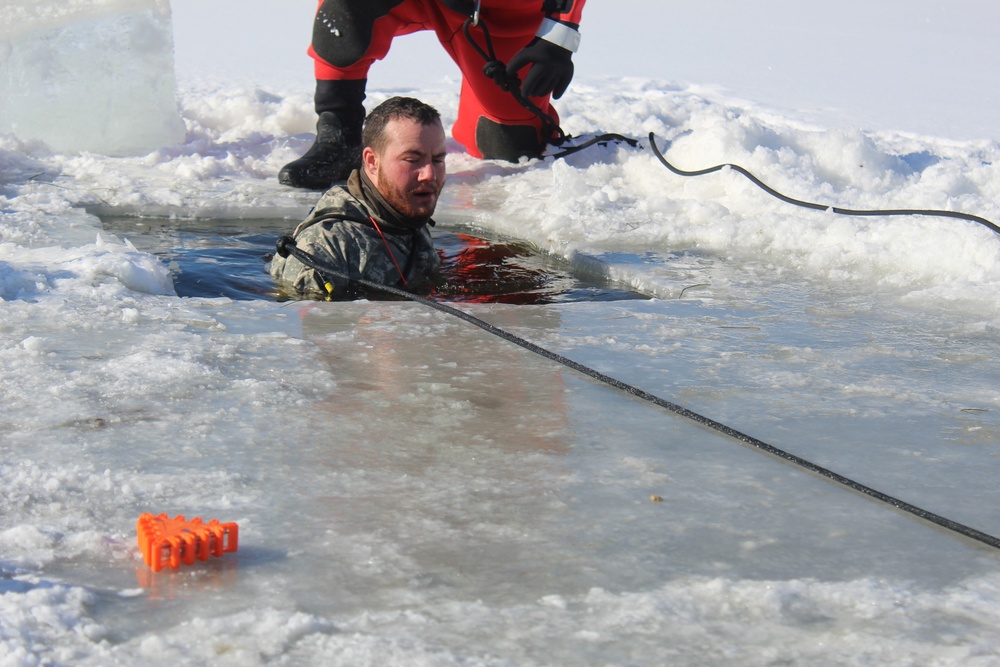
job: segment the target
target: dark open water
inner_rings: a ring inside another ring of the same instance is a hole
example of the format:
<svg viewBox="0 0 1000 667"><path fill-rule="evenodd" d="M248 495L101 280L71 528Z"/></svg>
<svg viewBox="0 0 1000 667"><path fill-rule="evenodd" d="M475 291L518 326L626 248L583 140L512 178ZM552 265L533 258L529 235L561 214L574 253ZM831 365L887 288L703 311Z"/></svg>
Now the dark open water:
<svg viewBox="0 0 1000 667"><path fill-rule="evenodd" d="M130 241L137 249L157 255L169 264L178 296L186 297L227 297L237 300L265 299L274 300L285 298L266 271L266 256L274 251L275 241L280 235L290 233L296 222L282 219L218 220L117 217L103 217L102 222L105 230ZM433 230L434 239L442 258L441 281L429 296L445 301L532 304L581 301L609 301L645 297L626 288L573 270L570 262L543 252L523 241L500 238L483 231L453 228Z"/></svg>

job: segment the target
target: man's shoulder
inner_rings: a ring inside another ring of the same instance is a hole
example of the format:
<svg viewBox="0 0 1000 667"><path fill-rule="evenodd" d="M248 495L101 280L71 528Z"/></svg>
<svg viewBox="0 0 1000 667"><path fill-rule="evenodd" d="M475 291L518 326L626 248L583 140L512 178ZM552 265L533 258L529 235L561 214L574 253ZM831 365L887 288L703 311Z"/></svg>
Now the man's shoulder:
<svg viewBox="0 0 1000 667"><path fill-rule="evenodd" d="M350 221L361 223L368 220L371 214L366 205L351 193L345 185L335 185L323 194L309 214L298 226L292 235L297 239L320 235L340 221L352 226Z"/></svg>
<svg viewBox="0 0 1000 667"><path fill-rule="evenodd" d="M368 213L363 202L361 201L351 193L346 185L338 184L327 190L321 197L314 208L313 214L318 214L324 211L337 212L356 212L367 218Z"/></svg>

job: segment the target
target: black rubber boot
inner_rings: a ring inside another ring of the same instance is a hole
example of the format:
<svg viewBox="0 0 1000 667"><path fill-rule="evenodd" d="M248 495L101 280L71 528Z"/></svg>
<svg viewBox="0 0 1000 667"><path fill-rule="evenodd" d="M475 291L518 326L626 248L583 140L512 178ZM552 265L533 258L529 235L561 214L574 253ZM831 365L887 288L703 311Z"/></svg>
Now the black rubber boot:
<svg viewBox="0 0 1000 667"><path fill-rule="evenodd" d="M284 166L280 171L278 177L279 182L292 187L316 190L326 190L336 182L346 180L352 170L361 167L361 133L365 115L364 104L366 80L342 81L319 81L317 83L315 98L316 110L319 116L315 141L311 148L300 158Z"/></svg>

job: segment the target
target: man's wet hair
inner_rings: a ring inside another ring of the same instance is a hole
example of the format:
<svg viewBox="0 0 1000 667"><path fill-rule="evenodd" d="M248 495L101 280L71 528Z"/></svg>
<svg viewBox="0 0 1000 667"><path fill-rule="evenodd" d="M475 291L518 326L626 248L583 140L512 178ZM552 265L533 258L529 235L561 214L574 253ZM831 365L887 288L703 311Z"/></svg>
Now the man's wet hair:
<svg viewBox="0 0 1000 667"><path fill-rule="evenodd" d="M402 118L410 119L425 125L429 125L442 121L439 112L433 107L415 98L399 96L394 96L381 103L370 112L365 120L362 133L362 146L371 148L380 154L385 146L385 128L391 120Z"/></svg>

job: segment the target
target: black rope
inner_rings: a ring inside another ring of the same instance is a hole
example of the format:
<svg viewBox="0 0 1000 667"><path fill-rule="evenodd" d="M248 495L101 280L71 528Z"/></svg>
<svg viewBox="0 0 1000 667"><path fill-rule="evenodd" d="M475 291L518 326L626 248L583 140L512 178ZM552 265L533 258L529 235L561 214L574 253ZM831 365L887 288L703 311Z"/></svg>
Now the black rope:
<svg viewBox="0 0 1000 667"><path fill-rule="evenodd" d="M767 193L787 203L814 210L829 211L838 214L852 216L906 216L919 215L958 218L982 224L996 233L1000 233L1000 226L982 217L961 212L929 209L883 209L861 210L843 208L809 202L787 196L770 187L746 169L736 164L726 163L695 171L687 171L679 169L667 161L656 145L654 132L649 132L649 139L652 149L658 160L672 172L678 175L688 177L699 176L717 172L727 167L741 174Z"/></svg>
<svg viewBox="0 0 1000 667"><path fill-rule="evenodd" d="M566 157L572 154L583 150L595 144L605 145L611 142L624 143L634 148L640 147L639 140L616 133L605 133L592 138L581 144L566 148L558 152L551 155L545 156L546 158L559 159Z"/></svg>
<svg viewBox="0 0 1000 667"><path fill-rule="evenodd" d="M810 471L844 486L951 531L1000 550L1000 539L913 505L860 483L681 406L656 396L535 344L463 311L440 302L413 294L397 288L360 279L353 280L297 246L293 238L287 235L279 238L276 244L277 253L282 257L293 256L305 265L325 276L346 280L371 290L382 292L416 302L456 317L505 340L637 398L648 402L747 445Z"/></svg>

